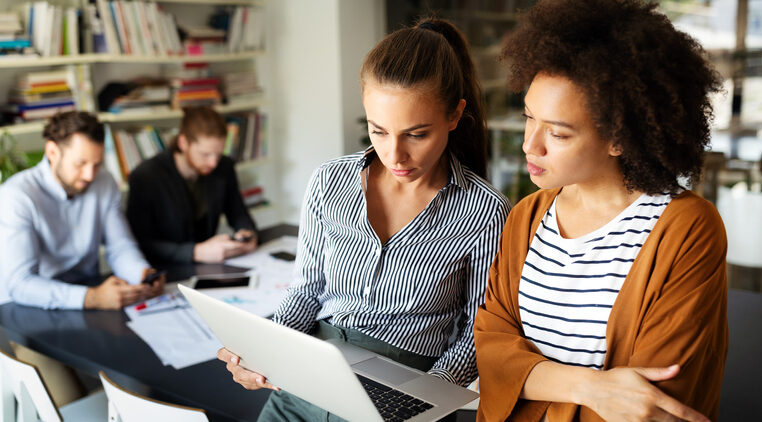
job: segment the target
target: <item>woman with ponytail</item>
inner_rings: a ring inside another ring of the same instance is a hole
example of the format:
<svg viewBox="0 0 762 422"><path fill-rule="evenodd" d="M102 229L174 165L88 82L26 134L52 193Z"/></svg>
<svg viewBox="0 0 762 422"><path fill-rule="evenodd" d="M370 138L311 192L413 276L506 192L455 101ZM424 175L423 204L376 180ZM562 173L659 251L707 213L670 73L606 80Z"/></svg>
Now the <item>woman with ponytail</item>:
<svg viewBox="0 0 762 422"><path fill-rule="evenodd" d="M486 182L486 129L481 96L466 42L456 28L444 20L428 19L411 28L401 29L387 36L367 55L361 70L362 95L372 146L362 152L328 161L317 168L309 183L302 210L296 266L296 279L273 319L286 326L324 338L339 338L465 387L477 377L472 326L478 306L482 303L490 266L510 207L506 198ZM288 393L275 391L263 410L259 420L328 420L328 413ZM273 388L262 376L238 366L238 357L223 349L217 354L238 383L248 389Z"/></svg>

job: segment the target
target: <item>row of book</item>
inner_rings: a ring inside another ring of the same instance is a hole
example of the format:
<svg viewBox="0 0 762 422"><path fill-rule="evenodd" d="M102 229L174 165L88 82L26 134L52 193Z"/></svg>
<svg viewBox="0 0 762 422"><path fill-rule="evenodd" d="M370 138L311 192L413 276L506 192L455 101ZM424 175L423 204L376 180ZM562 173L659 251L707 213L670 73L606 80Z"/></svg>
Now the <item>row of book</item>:
<svg viewBox="0 0 762 422"><path fill-rule="evenodd" d="M129 129L116 129L107 124L105 136L105 148L104 165L119 184L124 184L128 178L131 171L143 161L168 148L170 142L177 134L177 128L161 129L151 126ZM248 161L264 157L267 152L266 134L267 130L267 116L257 111L231 115L227 118L228 130L224 152L235 161Z"/></svg>
<svg viewBox="0 0 762 422"><path fill-rule="evenodd" d="M224 101L229 104L242 103L249 101L261 92L255 69L246 71L230 72L215 76L210 72L208 64L204 63L185 63L182 68L177 68L167 73L165 78L144 78L128 83L131 89L107 104L102 104L102 110L117 113L134 111L153 112L161 109L180 108L198 106L214 106Z"/></svg>
<svg viewBox="0 0 762 422"><path fill-rule="evenodd" d="M247 161L259 159L267 156L268 147L267 136L267 124L268 120L267 115L257 110L249 112L239 113L229 115L226 119L228 123L228 130L224 154L229 156L235 161Z"/></svg>
<svg viewBox="0 0 762 422"><path fill-rule="evenodd" d="M17 54L22 54L29 49L31 45L28 39L23 32L23 27L16 13L0 12L0 55Z"/></svg>
<svg viewBox="0 0 762 422"><path fill-rule="evenodd" d="M234 7L224 7L218 8L217 12L211 16L210 21L211 27L221 30L227 34L226 41L228 52L236 52L260 49L264 48L264 36L265 16L262 8L250 6L238 6Z"/></svg>
<svg viewBox="0 0 762 422"><path fill-rule="evenodd" d="M242 6L219 7L210 18L210 25L198 26L184 25L155 2L116 0L92 0L81 8L63 6L45 0L23 3L17 7L15 12L0 13L0 55L4 47L13 48L14 53L30 53L23 48L31 48L41 56L75 55L83 53L99 53L150 56L214 54L262 49L264 40L264 14L262 8Z"/></svg>
<svg viewBox="0 0 762 422"><path fill-rule="evenodd" d="M168 142L177 135L177 129L160 129L150 126L128 130L111 128L110 125L105 125L105 142L104 165L120 186L125 186L130 172L144 160L152 157L168 147ZM262 186L241 186L241 193L245 204L251 207L267 203ZM232 145L246 144L246 140L232 140L239 135L229 133L226 142L226 150Z"/></svg>
<svg viewBox="0 0 762 422"><path fill-rule="evenodd" d="M158 4L154 2L127 1L121 0L116 1L96 0L96 5L88 5L88 14L90 18L94 36L97 40L102 33L105 46L96 47L96 52L104 52L112 54L143 55L171 55L182 54L184 50L178 31L177 23L173 15L164 12Z"/></svg>
<svg viewBox="0 0 762 422"><path fill-rule="evenodd" d="M89 69L87 65L72 65L56 70L24 73L19 77L15 86L9 94L8 102L3 110L5 120L9 122L23 122L47 118L57 113L76 109L88 111L94 110Z"/></svg>

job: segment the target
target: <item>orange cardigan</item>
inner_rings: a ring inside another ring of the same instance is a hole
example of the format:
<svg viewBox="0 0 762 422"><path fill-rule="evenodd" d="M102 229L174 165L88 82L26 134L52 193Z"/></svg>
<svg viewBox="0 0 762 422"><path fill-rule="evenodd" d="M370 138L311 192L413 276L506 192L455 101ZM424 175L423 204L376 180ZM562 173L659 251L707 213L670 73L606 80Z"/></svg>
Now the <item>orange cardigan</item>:
<svg viewBox="0 0 762 422"><path fill-rule="evenodd" d="M712 419L717 419L721 385L728 345L726 266L727 241L721 218L712 204L687 191L675 197L665 209L637 256L612 308L606 331L607 347L604 370L616 367L664 367L677 363L682 367L674 379L655 383L661 390ZM510 213L501 237L498 253L491 267L485 302L478 311L474 326L481 399L477 417L479 421L539 421L546 411L550 422L567 421L598 421L603 420L589 408L567 403L551 403L522 400L519 396L528 375L536 364L546 359L532 343L524 338L518 305L519 280L528 249L540 221L560 190L542 190L522 200Z"/></svg>

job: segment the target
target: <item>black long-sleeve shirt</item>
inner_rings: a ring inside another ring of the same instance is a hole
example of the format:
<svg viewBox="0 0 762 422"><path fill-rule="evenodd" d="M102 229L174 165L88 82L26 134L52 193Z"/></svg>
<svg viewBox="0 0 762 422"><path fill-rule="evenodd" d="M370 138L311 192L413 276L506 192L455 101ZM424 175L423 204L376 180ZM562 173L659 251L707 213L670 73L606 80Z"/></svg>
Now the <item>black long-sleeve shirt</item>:
<svg viewBox="0 0 762 422"><path fill-rule="evenodd" d="M165 151L143 162L131 172L129 179L130 187L127 210L127 216L133 232L143 252L152 264L173 262L188 263L193 262L193 249L196 243L201 242L216 234L221 214L224 213L229 224L236 230L245 229L256 230L256 226L246 209L241 196L232 160L225 156L221 157L217 167L208 175L199 177L198 183L203 187L206 206L206 217L197 221L195 214L197 207L185 181L177 170L172 151Z"/></svg>

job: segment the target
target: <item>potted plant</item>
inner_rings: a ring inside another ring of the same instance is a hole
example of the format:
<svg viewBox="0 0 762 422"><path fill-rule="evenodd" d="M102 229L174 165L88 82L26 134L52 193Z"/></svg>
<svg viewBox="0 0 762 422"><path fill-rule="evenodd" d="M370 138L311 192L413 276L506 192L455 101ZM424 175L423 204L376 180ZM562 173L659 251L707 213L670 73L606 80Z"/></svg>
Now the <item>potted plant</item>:
<svg viewBox="0 0 762 422"><path fill-rule="evenodd" d="M25 154L19 150L16 139L6 131L0 133L0 183L4 182L8 178L14 174L28 167L29 163Z"/></svg>

